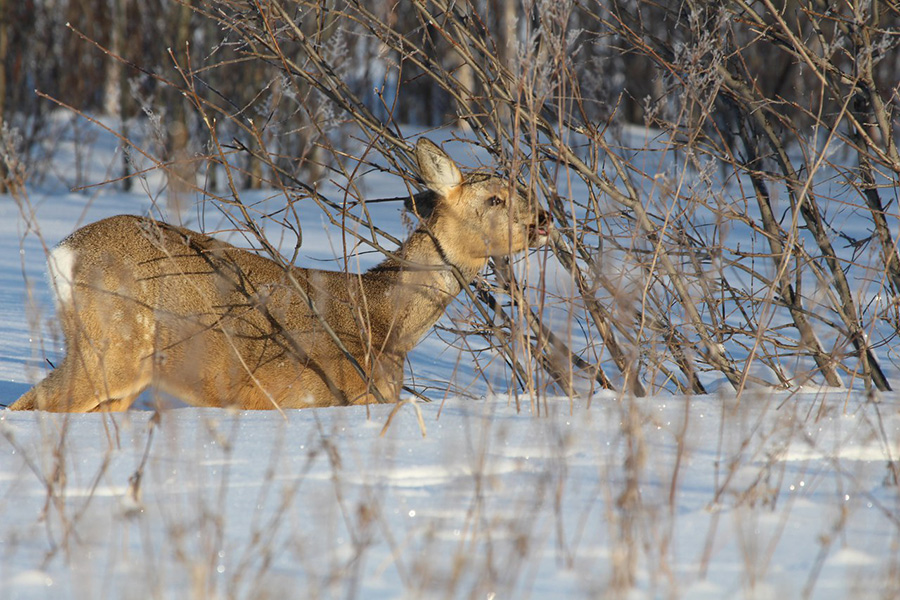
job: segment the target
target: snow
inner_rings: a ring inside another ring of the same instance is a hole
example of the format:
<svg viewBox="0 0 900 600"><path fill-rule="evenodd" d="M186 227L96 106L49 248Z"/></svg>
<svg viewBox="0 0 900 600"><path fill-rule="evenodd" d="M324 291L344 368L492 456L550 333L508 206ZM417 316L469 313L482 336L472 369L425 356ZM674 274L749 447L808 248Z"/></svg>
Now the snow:
<svg viewBox="0 0 900 600"><path fill-rule="evenodd" d="M0 432L5 440L0 503L3 512L0 596L7 598L123 597L129 590L166 597L187 588L204 597L258 597L307 588L311 596L410 597L593 597L632 586L629 597L797 597L809 587L815 597L869 596L893 584L891 570L897 567L896 487L887 485L883 441L864 406L854 414L842 413L843 395L809 394L790 398L781 395L741 401L722 397L621 400L608 395L588 410L557 398L543 418L523 413L501 399L419 404L427 430L423 438L413 406L402 405L382 438L379 434L393 407L381 406L292 411L285 420L277 414L186 408L165 411L154 426L150 410L112 416L5 413ZM896 440L900 419L894 403L880 405L889 439ZM150 444L137 494L131 483ZM823 415L812 426L803 414L811 407Z"/></svg>
<svg viewBox="0 0 900 600"><path fill-rule="evenodd" d="M278 412L238 412L187 407L109 415L0 414L0 598L253 598L310 597L407 598L794 598L894 597L900 593L900 503L895 478L900 447L900 395L869 396L861 390L783 392L629 398L603 392L588 398L549 398L535 415L529 398L489 393L448 345L432 334L411 356L416 379L449 381L484 398L439 394L436 402ZM29 210L3 197L0 210L0 402L14 401L43 371L44 357L57 361L60 352L45 264L51 247L80 225L118 212L147 212L152 194L100 190L70 194L64 181L29 190ZM339 235L307 225L300 260L315 263L342 251ZM381 174L366 181L370 196L399 196L405 187ZM402 237L398 206L384 206L376 215L377 224ZM101 181L110 163L92 166ZM360 255L363 268L378 256Z"/></svg>

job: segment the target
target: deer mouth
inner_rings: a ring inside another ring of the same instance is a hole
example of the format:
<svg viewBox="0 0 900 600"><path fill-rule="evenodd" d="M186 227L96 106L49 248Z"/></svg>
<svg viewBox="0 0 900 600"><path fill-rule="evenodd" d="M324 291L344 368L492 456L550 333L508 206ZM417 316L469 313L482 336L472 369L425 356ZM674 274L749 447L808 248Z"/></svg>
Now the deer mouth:
<svg viewBox="0 0 900 600"><path fill-rule="evenodd" d="M531 246L541 246L547 243L549 235L549 226L543 225L529 225L528 230L528 235Z"/></svg>
<svg viewBox="0 0 900 600"><path fill-rule="evenodd" d="M529 236L532 241L533 245L543 245L547 243L551 227L550 219L547 213L542 211L539 215L537 223L528 226Z"/></svg>

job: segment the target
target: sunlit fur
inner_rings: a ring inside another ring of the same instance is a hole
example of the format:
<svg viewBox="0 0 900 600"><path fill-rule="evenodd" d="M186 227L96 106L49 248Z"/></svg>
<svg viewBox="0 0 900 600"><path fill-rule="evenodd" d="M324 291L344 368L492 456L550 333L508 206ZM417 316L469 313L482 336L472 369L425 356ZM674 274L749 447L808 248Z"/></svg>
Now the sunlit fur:
<svg viewBox="0 0 900 600"><path fill-rule="evenodd" d="M68 353L55 370L11 406L14 410L39 409L58 411L124 410L150 385L198 406L231 406L246 409L296 408L398 400L402 385L404 357L429 330L461 288L460 280L471 281L491 256L512 254L545 242L549 220L543 211L531 211L506 180L481 175L465 179L451 159L430 141L421 139L416 148L421 177L433 193L422 213L428 216L395 254L363 274L281 267L273 260L192 231L139 216L116 216L76 230L50 255L50 270Z"/></svg>

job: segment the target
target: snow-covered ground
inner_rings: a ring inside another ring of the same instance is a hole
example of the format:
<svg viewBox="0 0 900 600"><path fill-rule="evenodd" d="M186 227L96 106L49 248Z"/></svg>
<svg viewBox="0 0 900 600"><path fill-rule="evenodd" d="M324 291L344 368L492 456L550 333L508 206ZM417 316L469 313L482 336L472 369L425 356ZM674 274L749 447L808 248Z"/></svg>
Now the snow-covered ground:
<svg viewBox="0 0 900 600"><path fill-rule="evenodd" d="M479 400L451 397L441 402L264 413L187 408L108 415L1 414L0 427L0 598L598 598L795 598L897 597L900 593L900 505L894 460L900 455L900 395L869 397L857 390L825 393L806 389L795 394L689 397L621 398L612 394L541 400L540 416L531 413L529 399L492 395ZM77 226L114 213L148 211L151 194L98 190L70 194L63 180L31 191L28 211L3 196L0 206L0 403L12 402L40 374L44 358L58 359L49 291L43 279L45 251ZM412 356L414 374L481 390L453 351L432 334ZM338 237L314 222L305 228L301 260L327 259L340 251ZM404 194L403 183L380 175L367 182L370 197ZM375 220L396 235L404 234L398 206L383 205ZM108 178L110 153L100 154L87 181Z"/></svg>

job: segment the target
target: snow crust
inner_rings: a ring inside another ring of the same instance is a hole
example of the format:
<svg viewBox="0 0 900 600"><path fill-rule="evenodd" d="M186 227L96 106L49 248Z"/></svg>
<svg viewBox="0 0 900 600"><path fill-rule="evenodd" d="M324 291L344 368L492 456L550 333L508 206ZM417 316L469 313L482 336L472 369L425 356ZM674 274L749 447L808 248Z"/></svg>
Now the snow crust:
<svg viewBox="0 0 900 600"><path fill-rule="evenodd" d="M0 598L120 598L140 589L140 597L181 597L181 590L195 590L195 597L292 597L296 590L309 590L309 597L601 597L621 593L631 598L799 597L807 591L815 598L872 597L897 584L897 497L886 456L896 456L900 426L896 398L879 405L880 421L870 405L843 412L846 395L809 394L796 396L621 399L611 396L596 397L591 408L567 399L551 399L548 413L537 417L501 397L419 405L427 430L423 438L413 406L401 406L383 436L379 435L393 407L381 406L291 411L286 415L189 408L166 410L157 425L150 410L111 416L6 413L0 422L3 458L0 470L0 536L4 559L0 565Z"/></svg>

